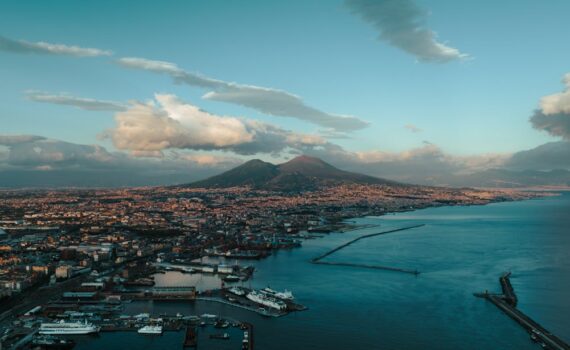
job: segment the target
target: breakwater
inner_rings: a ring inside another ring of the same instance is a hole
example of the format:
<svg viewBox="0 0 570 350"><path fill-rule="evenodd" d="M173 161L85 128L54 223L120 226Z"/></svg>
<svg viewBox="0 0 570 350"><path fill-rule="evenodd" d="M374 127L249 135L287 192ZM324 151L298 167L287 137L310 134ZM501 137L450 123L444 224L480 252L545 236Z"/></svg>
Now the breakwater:
<svg viewBox="0 0 570 350"><path fill-rule="evenodd" d="M354 263L346 262L327 262L321 261L325 258L344 248L345 248L361 240L381 235L403 231L425 226L425 224L420 224L379 232L360 236L351 240L328 251L321 255L311 259L311 263L315 264L326 265L342 266L363 268L392 271L417 275L420 273L417 269L410 269L386 266Z"/></svg>
<svg viewBox="0 0 570 350"><path fill-rule="evenodd" d="M476 293L475 296L487 299L491 302L506 314L522 326L530 335L531 340L540 344L544 349L565 350L570 350L570 345L551 333L541 325L525 314L516 308L517 302L517 298L510 280L511 273L509 272L502 275L499 279L503 294L494 294L487 291L480 293Z"/></svg>

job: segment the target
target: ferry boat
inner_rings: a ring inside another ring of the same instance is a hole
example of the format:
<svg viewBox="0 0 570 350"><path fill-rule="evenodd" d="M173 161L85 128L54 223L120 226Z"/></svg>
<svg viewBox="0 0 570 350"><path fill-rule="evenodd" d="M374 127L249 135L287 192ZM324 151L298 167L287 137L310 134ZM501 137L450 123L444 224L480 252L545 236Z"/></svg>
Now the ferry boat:
<svg viewBox="0 0 570 350"><path fill-rule="evenodd" d="M87 334L98 333L101 328L85 321L84 323L78 322L66 322L62 319L60 322L48 323L42 323L39 330L39 334L48 335L78 335Z"/></svg>
<svg viewBox="0 0 570 350"><path fill-rule="evenodd" d="M254 291L248 293L246 297L250 300L256 303L269 307L279 310L285 310L287 307L285 303L281 300L268 296L260 292Z"/></svg>
<svg viewBox="0 0 570 350"><path fill-rule="evenodd" d="M294 297L291 291L286 290L282 292L278 292L268 287L260 290L260 292L266 295L280 299L288 301L290 301L294 300Z"/></svg>
<svg viewBox="0 0 570 350"><path fill-rule="evenodd" d="M141 328L136 332L140 334L154 335L158 335L162 334L163 330L163 327L160 325L148 325Z"/></svg>

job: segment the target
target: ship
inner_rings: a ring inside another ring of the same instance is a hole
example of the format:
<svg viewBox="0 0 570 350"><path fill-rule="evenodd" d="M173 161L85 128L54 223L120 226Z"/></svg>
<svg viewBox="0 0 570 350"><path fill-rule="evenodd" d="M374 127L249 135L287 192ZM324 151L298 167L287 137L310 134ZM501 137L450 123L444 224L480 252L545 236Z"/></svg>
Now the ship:
<svg viewBox="0 0 570 350"><path fill-rule="evenodd" d="M46 335L79 335L97 333L100 331L100 327L94 325L85 321L84 323L78 322L66 322L62 319L60 322L48 323L42 323L39 330L39 334Z"/></svg>
<svg viewBox="0 0 570 350"><path fill-rule="evenodd" d="M294 297L291 291L285 290L283 292L279 292L267 287L268 288L261 289L260 292L271 297L278 298L286 301L290 301L294 300Z"/></svg>
<svg viewBox="0 0 570 350"><path fill-rule="evenodd" d="M162 334L163 330L163 327L160 325L148 325L138 329L137 333L141 334L152 335L158 335Z"/></svg>
<svg viewBox="0 0 570 350"><path fill-rule="evenodd" d="M287 306L283 301L278 299L256 291L251 291L253 292L248 293L246 297L250 300L258 304L273 308L279 310L286 310Z"/></svg>
<svg viewBox="0 0 570 350"><path fill-rule="evenodd" d="M32 343L32 348L47 349L52 349L65 350L72 349L75 345L75 341L68 339L61 339L53 336L47 335L39 336L33 338Z"/></svg>

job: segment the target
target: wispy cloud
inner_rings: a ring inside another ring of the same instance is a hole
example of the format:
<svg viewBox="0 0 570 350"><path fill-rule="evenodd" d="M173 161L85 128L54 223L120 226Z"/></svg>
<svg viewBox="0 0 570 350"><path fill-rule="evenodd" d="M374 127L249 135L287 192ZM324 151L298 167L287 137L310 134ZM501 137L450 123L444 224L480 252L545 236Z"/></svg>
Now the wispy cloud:
<svg viewBox="0 0 570 350"><path fill-rule="evenodd" d="M342 132L349 132L365 128L370 124L356 117L327 113L307 105L299 96L277 89L248 85L239 84L211 78L198 74L185 71L173 63L162 61L155 61L142 58L129 57L119 59L118 63L125 67L145 70L169 75L177 82L210 90L202 98L236 104L257 110L268 115L297 118L311 123Z"/></svg>
<svg viewBox="0 0 570 350"><path fill-rule="evenodd" d="M423 131L422 129L412 124L407 124L403 127L413 133L418 133Z"/></svg>
<svg viewBox="0 0 570 350"><path fill-rule="evenodd" d="M76 107L84 110L95 111L121 111L126 109L126 105L120 102L100 100L89 98L78 97L63 93L54 94L38 91L26 91L26 98L31 101L54 104L70 106Z"/></svg>
<svg viewBox="0 0 570 350"><path fill-rule="evenodd" d="M424 26L428 13L421 9L411 0L345 0L351 11L373 26L380 34L379 39L416 57L418 61L443 63L468 57L457 49L438 41L436 33Z"/></svg>
<svg viewBox="0 0 570 350"><path fill-rule="evenodd" d="M299 134L265 123L253 120L228 116L221 116L204 111L193 105L182 101L173 95L167 95L155 94L156 102L134 104L127 110L116 114L116 127L107 131L103 136L110 138L117 149L130 151L134 155L151 155L160 156L164 150L181 149L231 151L238 154L249 155L260 153L271 153L276 154L288 148L306 149L326 143L321 137L315 135Z"/></svg>
<svg viewBox="0 0 570 350"><path fill-rule="evenodd" d="M570 141L570 72L564 76L563 81L565 88L562 92L543 97L540 102L540 108L536 110L530 120L534 128L545 131L554 136L562 137L564 139Z"/></svg>
<svg viewBox="0 0 570 350"><path fill-rule="evenodd" d="M31 42L20 40L15 40L0 36L0 51L24 54L37 54L62 55L80 57L110 56L114 53L111 51L94 48L88 48L70 45L58 44L43 42Z"/></svg>

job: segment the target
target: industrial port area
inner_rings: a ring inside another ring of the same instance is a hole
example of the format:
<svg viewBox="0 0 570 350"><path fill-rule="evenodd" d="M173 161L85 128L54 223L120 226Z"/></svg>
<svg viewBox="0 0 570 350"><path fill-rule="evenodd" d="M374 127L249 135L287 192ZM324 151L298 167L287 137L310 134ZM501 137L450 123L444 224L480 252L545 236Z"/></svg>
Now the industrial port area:
<svg viewBox="0 0 570 350"><path fill-rule="evenodd" d="M298 304L291 291L277 291L268 287L256 290L243 286L255 271L251 266L202 264L197 262L186 265L165 263L163 253L154 261L150 258L137 259L126 264L122 268L104 273L79 275L60 283L68 283L76 279L75 287L62 293L60 298L37 305L40 296L48 287L39 288L28 295L26 305L36 305L24 312L20 312L21 307L2 314L2 345L9 349L71 349L75 344L74 337L95 335L101 332L134 332L147 337L159 336L166 332L184 332L183 348L196 348L200 342L208 348L216 348L215 343L219 341L234 341L237 337L242 350L253 349L253 324L214 314L186 315L179 312L175 314L153 314L149 313L125 314L125 306L137 301L205 303L218 303L250 311L265 317L281 317L293 312L306 310L305 306ZM195 275L207 274L219 279L221 288L201 291L196 290L196 286L157 286L154 280L159 274L180 273Z"/></svg>

